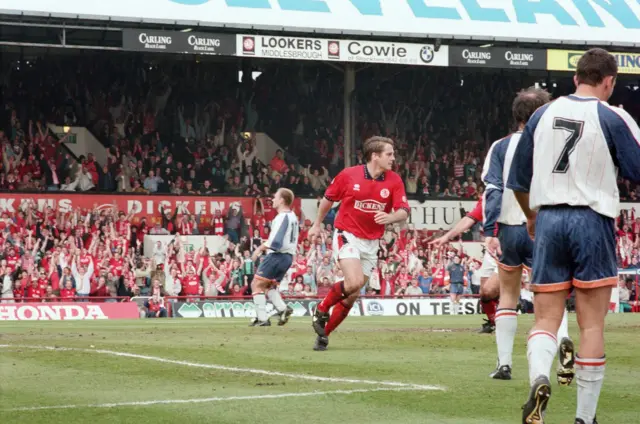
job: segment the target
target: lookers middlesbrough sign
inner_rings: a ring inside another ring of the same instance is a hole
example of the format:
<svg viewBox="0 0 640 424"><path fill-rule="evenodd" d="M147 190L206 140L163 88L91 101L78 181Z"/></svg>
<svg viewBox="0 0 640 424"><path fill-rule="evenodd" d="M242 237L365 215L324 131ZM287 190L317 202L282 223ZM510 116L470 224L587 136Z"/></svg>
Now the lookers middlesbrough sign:
<svg viewBox="0 0 640 424"><path fill-rule="evenodd" d="M106 1L68 0L61 1L41 0L1 0L0 13L23 15L118 21L172 25L245 28L303 33L379 35L418 38L446 38L517 41L587 45L640 45L640 3L636 0L534 0L506 1L450 0L182 0L110 0Z"/></svg>
<svg viewBox="0 0 640 424"><path fill-rule="evenodd" d="M443 45L436 51L435 46L431 44L391 42L364 40L343 40L326 38L292 37L268 35L258 35L238 34L236 43L238 56L281 59L371 63L426 66L449 66L449 47Z"/></svg>

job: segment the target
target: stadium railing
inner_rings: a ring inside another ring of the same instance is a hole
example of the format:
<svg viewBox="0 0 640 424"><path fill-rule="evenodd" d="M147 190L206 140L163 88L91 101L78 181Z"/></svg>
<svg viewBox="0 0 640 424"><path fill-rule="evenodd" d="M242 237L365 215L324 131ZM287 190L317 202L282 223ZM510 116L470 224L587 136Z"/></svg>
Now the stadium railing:
<svg viewBox="0 0 640 424"><path fill-rule="evenodd" d="M59 297L53 298L33 298L25 297L17 299L13 298L1 298L0 303L71 303L78 302L93 303L104 303L109 300L113 300L117 302L128 302L132 299L127 296L106 297L94 296L90 296L78 297L78 296L71 299L63 299Z"/></svg>

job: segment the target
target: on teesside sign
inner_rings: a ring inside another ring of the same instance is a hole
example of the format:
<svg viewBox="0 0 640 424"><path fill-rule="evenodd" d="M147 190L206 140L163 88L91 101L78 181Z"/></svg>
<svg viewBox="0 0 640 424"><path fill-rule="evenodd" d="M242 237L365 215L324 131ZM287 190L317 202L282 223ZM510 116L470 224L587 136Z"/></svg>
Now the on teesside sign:
<svg viewBox="0 0 640 424"><path fill-rule="evenodd" d="M406 0L134 0L116 0L102 1L68 0L54 2L50 0L1 0L0 13L112 20L174 24L265 29L301 32L355 34L383 34L395 36L461 38L554 42L574 44L640 44L640 3L636 0L524 0L520 1Z"/></svg>

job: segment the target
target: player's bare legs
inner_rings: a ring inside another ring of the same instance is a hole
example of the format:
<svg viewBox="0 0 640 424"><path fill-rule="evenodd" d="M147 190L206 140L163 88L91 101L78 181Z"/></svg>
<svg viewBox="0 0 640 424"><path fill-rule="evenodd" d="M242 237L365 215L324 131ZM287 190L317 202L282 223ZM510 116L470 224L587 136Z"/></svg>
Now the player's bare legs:
<svg viewBox="0 0 640 424"><path fill-rule="evenodd" d="M362 269L361 260L352 258L338 260L344 276L344 280L336 283L332 286L330 291L320 304L317 306L313 321L313 327L319 337L314 350L325 350L328 343L328 335L337 328L340 324L348 315L351 308L359 296L360 291L367 281ZM331 315L328 313L333 308Z"/></svg>
<svg viewBox="0 0 640 424"><path fill-rule="evenodd" d="M496 341L498 353L498 365L495 371L489 375L494 379L511 380L511 375L513 347L517 328L517 313L516 308L519 300L520 294L522 271L522 267L512 267L500 266L498 270L500 293L499 305L495 317L496 337Z"/></svg>
<svg viewBox="0 0 640 424"><path fill-rule="evenodd" d="M529 365L529 375L531 387L529 398L523 409L523 424L543 424L543 417L551 392L551 386L549 380L551 368L555 357L558 346L556 336L564 314L565 300L568 294L568 290L559 290L561 291L539 292L534 295L535 323L528 337L527 354Z"/></svg>
<svg viewBox="0 0 640 424"><path fill-rule="evenodd" d="M328 313L332 307L341 303L350 309L357 299L361 289L365 285L367 280L363 272L360 259L351 258L338 260L345 280L337 282L332 286L330 291L320 304L317 307L317 311L322 314L326 315L326 319L319 319L314 321L314 328L319 336L326 336L325 327L328 320Z"/></svg>
<svg viewBox="0 0 640 424"><path fill-rule="evenodd" d="M605 371L604 328L605 317L608 311L611 293L611 286L588 289L576 289L576 310L578 323L580 330L580 346L578 356L576 360L576 375L578 388L577 393L577 407L576 418L581 420L586 424L595 423L596 411Z"/></svg>
<svg viewBox="0 0 640 424"><path fill-rule="evenodd" d="M271 282L256 275L251 284L253 300L255 305L256 314L256 318L251 322L250 326L270 326L271 324L268 318L266 310L266 293L269 289L271 285Z"/></svg>
<svg viewBox="0 0 640 424"><path fill-rule="evenodd" d="M498 274L494 273L489 278L481 278L481 282L479 294L484 313L486 314L487 318L485 323L480 331L482 333L492 333L495 329L495 316L498 305L500 291Z"/></svg>
<svg viewBox="0 0 640 424"><path fill-rule="evenodd" d="M267 299L273 304L275 311L274 316L276 313L279 317L278 325L281 326L286 325L290 317L293 313L293 309L286 304L283 299L278 288L279 283L275 282L270 285L270 286L266 293Z"/></svg>

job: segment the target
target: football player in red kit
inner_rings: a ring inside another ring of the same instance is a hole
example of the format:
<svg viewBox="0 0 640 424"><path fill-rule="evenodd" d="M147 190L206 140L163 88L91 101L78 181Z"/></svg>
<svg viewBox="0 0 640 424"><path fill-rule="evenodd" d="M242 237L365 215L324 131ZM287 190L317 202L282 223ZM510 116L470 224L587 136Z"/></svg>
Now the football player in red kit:
<svg viewBox="0 0 640 424"><path fill-rule="evenodd" d="M341 205L335 221L335 232L333 240L333 253L344 275L344 280L335 283L323 301L319 303L313 317L313 327L318 336L313 350L322 351L327 349L329 336L348 315L352 306L358 298L362 287L366 284L377 263L379 240L382 236L386 225L404 221L408 218L410 211L403 182L400 176L391 170L395 159L393 141L388 138L374 136L364 141L363 150L366 164L347 168L340 172L328 187L320 204L315 222L308 233L309 239L320 235L322 222L334 203L340 201Z"/></svg>
<svg viewBox="0 0 640 424"><path fill-rule="evenodd" d="M495 329L495 318L500 292L496 260L486 251L481 267L478 271L481 279L480 292L482 306L487 318L480 331L482 333L492 333ZM483 201L481 197L477 202L473 210L464 217L449 231L444 235L429 244L433 247L440 248L451 240L457 237L472 227L478 222L484 222L483 209Z"/></svg>

